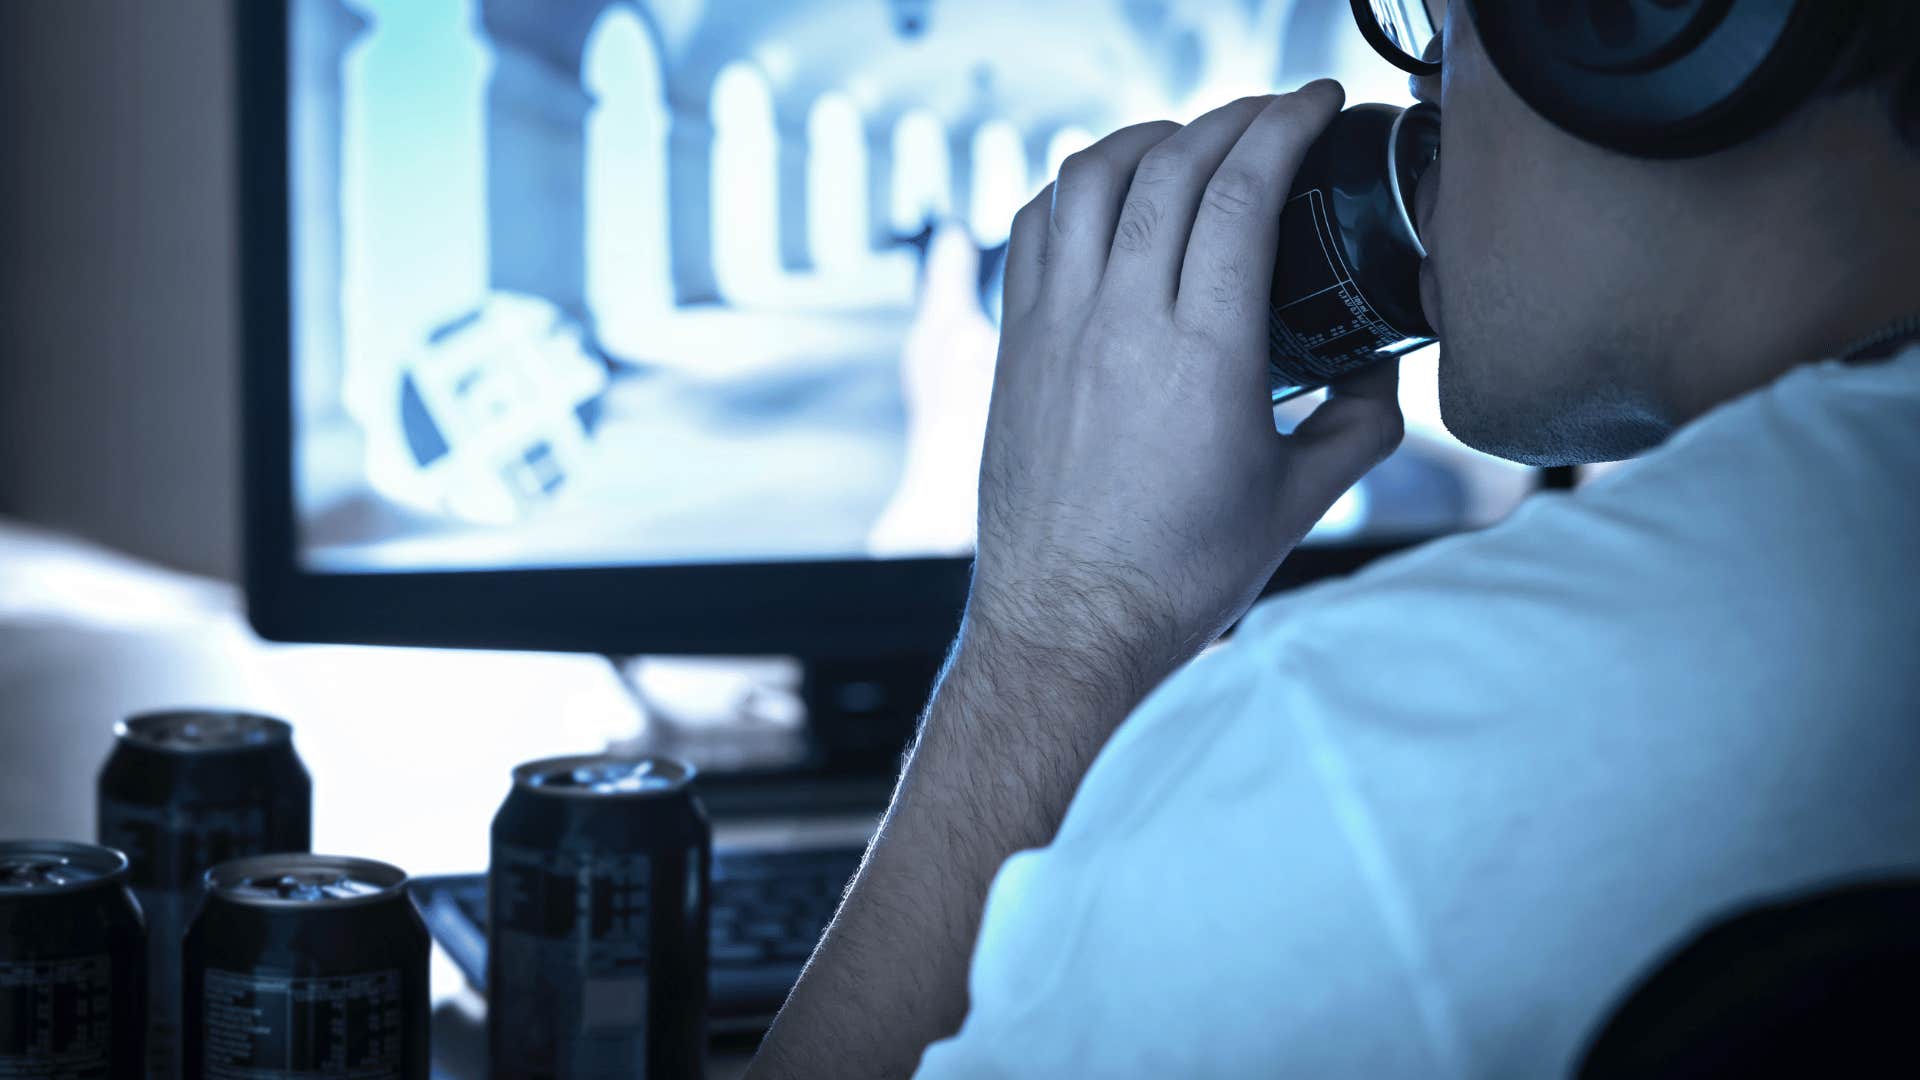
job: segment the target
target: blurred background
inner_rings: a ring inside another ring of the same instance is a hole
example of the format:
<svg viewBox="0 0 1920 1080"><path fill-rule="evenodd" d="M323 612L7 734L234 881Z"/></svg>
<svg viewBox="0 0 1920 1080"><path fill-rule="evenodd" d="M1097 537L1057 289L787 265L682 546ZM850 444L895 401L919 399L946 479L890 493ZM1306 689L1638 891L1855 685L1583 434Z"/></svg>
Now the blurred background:
<svg viewBox="0 0 1920 1080"><path fill-rule="evenodd" d="M1190 118L1232 98L1339 76L1351 101L1409 102L1405 80L1364 45L1344 0L814 0L293 0L288 57L292 447L297 560L332 573L967 556L1009 220L1073 150L1128 122ZM597 655L264 643L248 627L242 591L240 385L241 356L234 1L6 0L0 3L0 835L93 836L93 780L120 717L165 706L235 706L287 716L315 783L315 849L372 855L420 874L483 871L487 824L515 762L631 741L653 711L793 725L793 667L613 666ZM1438 422L1431 348L1403 362L1408 443L1315 530L1317 544L1436 534L1496 521L1537 485L1535 474L1462 448ZM924 671L883 729L897 739L924 698ZM877 806L863 806L839 846L854 854ZM436 992L461 983L442 963Z"/></svg>
<svg viewBox="0 0 1920 1080"><path fill-rule="evenodd" d="M997 331L999 274L1010 217L1073 149L1114 128L1336 74L1354 101L1408 102L1405 78L1371 54L1341 0L1076 0L1072 3L686 0L299 0L288 7L294 459L299 554L309 566L349 570L964 555L971 549L974 476ZM0 719L35 783L0 787L10 831L89 832L85 786L114 720L132 710L181 703L249 705L289 714L311 754L364 760L372 737L430 747L446 793L415 830L385 831L380 810L320 780L320 838L343 850L379 849L414 869L474 869L484 861L476 822L497 799L508 765L536 753L598 748L637 724L630 680L594 656L264 645L243 622L241 545L236 75L229 1L12 0L0 5L0 680ZM1408 445L1324 521L1315 540L1443 532L1497 520L1535 484L1532 474L1459 447L1438 423L1431 349L1403 362ZM452 461L479 462L463 473L421 463L422 414ZM465 401L505 410L514 423L495 426ZM446 717L487 738L447 741ZM517 454L511 475L491 466L492 452ZM725 702L735 682L693 692Z"/></svg>
<svg viewBox="0 0 1920 1080"><path fill-rule="evenodd" d="M83 534L174 567L232 580L239 567L233 97L229 15L223 0L172 4L30 1L0 4L0 368L0 513Z"/></svg>
<svg viewBox="0 0 1920 1080"><path fill-rule="evenodd" d="M538 561L964 552L971 541L971 500L946 494L971 475L997 317L997 273L1010 216L1072 150L1113 127L1158 116L1185 119L1223 101L1336 73L1353 100L1408 101L1404 80L1353 35L1345 4L1312 0L1103 0L1046 6L873 0L808 4L491 4L485 14L467 0L326 0L297 8L316 29L293 60L300 138L315 147L297 166L300 302L333 314L304 316L296 390L302 412L301 500L313 556L351 565L496 561L502 552L471 523L530 516L505 493L425 475L404 454L397 372L433 365L426 339L462 321L508 337L563 324L610 374L560 389L611 417L564 494L514 533L522 558ZM232 580L238 569L233 69L225 2L168 5L25 1L1 9L0 133L10 165L0 177L0 349L0 513L82 534L171 566ZM1421 531L1499 517L1526 480L1453 444L1437 423L1430 354L1406 362L1410 445L1369 509L1376 527ZM579 521L619 504L655 507L617 551ZM517 117L561 94L584 119L571 146ZM532 160L571 155L583 196L557 206ZM795 507L781 458L840 485ZM524 67L518 107L489 106L489 76ZM706 230L684 229L686 190L704 186L715 212ZM1357 531L1367 515L1350 499L1327 528ZM670 169L706 168L708 185L668 184ZM711 137L698 157L678 150L689 126ZM914 394L941 402L937 417L915 423ZM756 491L714 490L738 478L757 465ZM571 252L536 238L572 228ZM484 127L497 152L489 200Z"/></svg>

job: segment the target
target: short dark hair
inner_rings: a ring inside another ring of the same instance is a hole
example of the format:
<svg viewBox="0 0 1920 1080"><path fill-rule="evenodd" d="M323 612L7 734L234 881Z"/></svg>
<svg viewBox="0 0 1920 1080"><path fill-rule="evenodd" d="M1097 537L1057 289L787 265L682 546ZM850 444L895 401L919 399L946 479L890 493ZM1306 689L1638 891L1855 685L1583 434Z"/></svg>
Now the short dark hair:
<svg viewBox="0 0 1920 1080"><path fill-rule="evenodd" d="M1862 9L1859 26L1844 53L1831 86L1836 91L1856 90L1887 82L1891 84L1890 117L1896 131L1908 145L1920 150L1920 44L1920 4L1912 0L1860 0Z"/></svg>

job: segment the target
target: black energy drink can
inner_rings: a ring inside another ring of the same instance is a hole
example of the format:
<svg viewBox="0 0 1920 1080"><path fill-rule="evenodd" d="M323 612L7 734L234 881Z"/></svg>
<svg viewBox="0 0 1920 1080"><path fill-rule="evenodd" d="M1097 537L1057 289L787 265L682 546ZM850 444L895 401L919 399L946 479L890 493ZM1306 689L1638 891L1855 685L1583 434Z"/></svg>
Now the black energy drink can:
<svg viewBox="0 0 1920 1080"><path fill-rule="evenodd" d="M583 756L537 760L514 769L512 789L492 822L489 882L488 1007L492 1070L495 1077L697 1077L704 1070L711 831L706 814L690 789L693 767L671 758Z"/></svg>
<svg viewBox="0 0 1920 1080"><path fill-rule="evenodd" d="M1424 103L1405 110L1382 104L1360 104L1341 111L1307 151L1282 213L1269 319L1269 378L1272 400L1278 402L1318 388L1370 364L1432 343L1436 336L1420 305L1418 273L1426 252L1417 230L1413 196L1421 177L1437 158L1440 144L1440 109Z"/></svg>
<svg viewBox="0 0 1920 1080"><path fill-rule="evenodd" d="M167 711L136 715L116 726L117 743L97 778L98 840L127 854L132 886L147 917L151 1012L148 1049L153 1080L166 1080L177 1075L181 942L209 867L255 853L308 851L311 843L311 780L292 746L290 726L283 721L238 711Z"/></svg>
<svg viewBox="0 0 1920 1080"><path fill-rule="evenodd" d="M392 865L365 859L309 854L271 854L226 862L206 873L206 893L184 941L183 1075L190 1080L253 1080L264 1077L345 1077L357 1080L427 1080L430 1064L429 935L406 889L406 874Z"/></svg>
<svg viewBox="0 0 1920 1080"><path fill-rule="evenodd" d="M128 860L118 851L93 845L53 841L0 841L0 1076L12 1080L137 1080L145 1076L146 974L145 932L140 910L128 886Z"/></svg>

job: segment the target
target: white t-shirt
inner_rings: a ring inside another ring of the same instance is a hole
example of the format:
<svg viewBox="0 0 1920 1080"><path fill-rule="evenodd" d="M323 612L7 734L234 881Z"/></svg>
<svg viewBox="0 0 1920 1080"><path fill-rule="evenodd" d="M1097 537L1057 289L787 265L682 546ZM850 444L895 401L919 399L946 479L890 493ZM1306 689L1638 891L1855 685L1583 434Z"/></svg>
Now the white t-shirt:
<svg viewBox="0 0 1920 1080"><path fill-rule="evenodd" d="M1147 699L1096 758L1050 847L1010 857L994 881L971 966L971 1010L959 1034L928 1049L918 1076L1537 1077L1567 1073L1612 1005L1668 948L1734 906L1843 877L1920 866L1920 481L1920 348L1875 366L1809 365L1709 413L1650 454L1573 493L1538 495L1500 526L1431 544L1348 577L1261 603L1229 644L1186 667Z"/></svg>

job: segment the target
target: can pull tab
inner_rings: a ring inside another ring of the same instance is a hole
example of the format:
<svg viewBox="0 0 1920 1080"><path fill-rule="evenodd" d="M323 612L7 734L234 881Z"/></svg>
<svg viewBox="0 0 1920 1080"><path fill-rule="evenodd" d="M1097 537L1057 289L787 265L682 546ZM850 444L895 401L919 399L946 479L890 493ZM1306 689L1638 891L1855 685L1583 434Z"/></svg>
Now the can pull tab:
<svg viewBox="0 0 1920 1080"><path fill-rule="evenodd" d="M326 898L331 890L344 884L344 879L336 874L325 880L313 880L313 875L281 875L269 886L279 899L289 900L312 901Z"/></svg>
<svg viewBox="0 0 1920 1080"><path fill-rule="evenodd" d="M34 856L0 862L0 887L11 889L58 888L86 880L90 876L73 867L71 859L57 856Z"/></svg>
<svg viewBox="0 0 1920 1080"><path fill-rule="evenodd" d="M636 793L651 790L663 790L672 786L672 780L655 774L651 762L642 761L629 764L625 763L596 766L574 770L570 780L573 785L587 788L597 793Z"/></svg>
<svg viewBox="0 0 1920 1080"><path fill-rule="evenodd" d="M290 872L247 881L237 891L245 894L276 900L298 903L308 903L370 895L381 891L378 886L338 871L321 869L309 871Z"/></svg>
<svg viewBox="0 0 1920 1080"><path fill-rule="evenodd" d="M655 758L620 759L604 758L585 762L568 763L563 767L542 771L531 778L533 786L552 789L570 789L596 795L638 794L669 791L681 786L687 778L687 770L673 762Z"/></svg>

